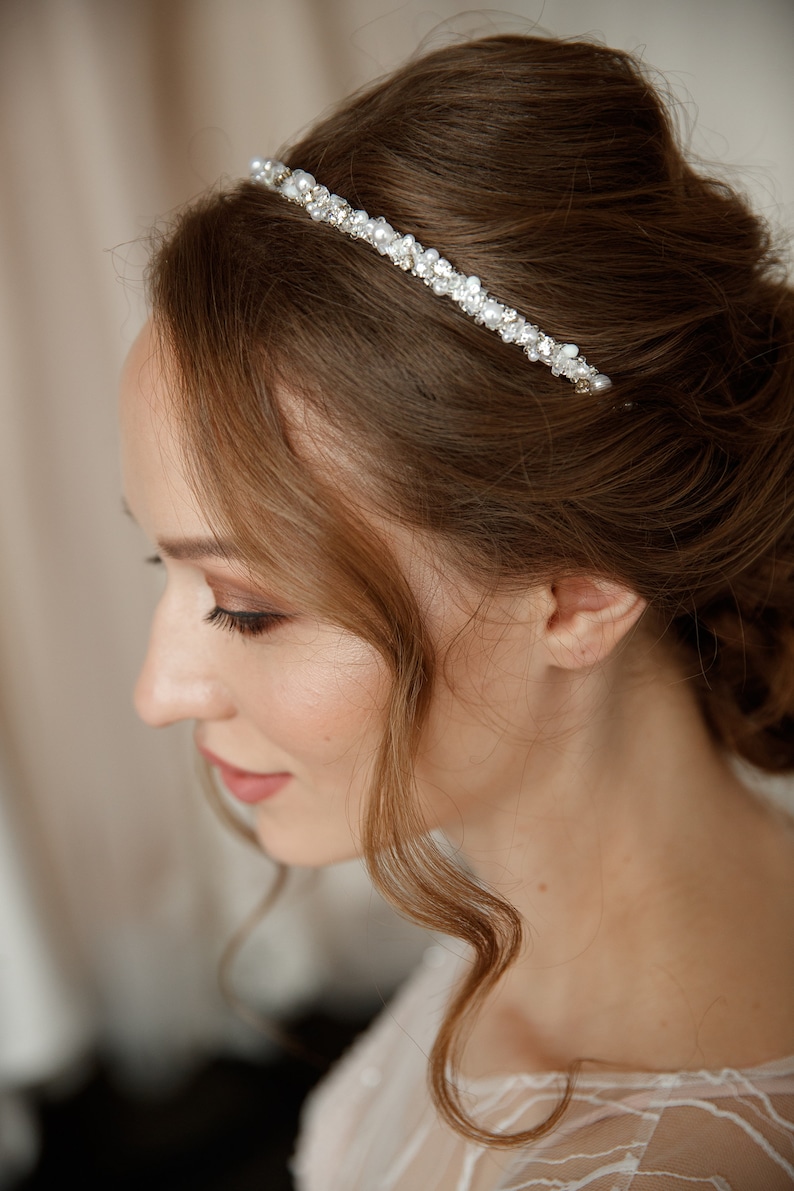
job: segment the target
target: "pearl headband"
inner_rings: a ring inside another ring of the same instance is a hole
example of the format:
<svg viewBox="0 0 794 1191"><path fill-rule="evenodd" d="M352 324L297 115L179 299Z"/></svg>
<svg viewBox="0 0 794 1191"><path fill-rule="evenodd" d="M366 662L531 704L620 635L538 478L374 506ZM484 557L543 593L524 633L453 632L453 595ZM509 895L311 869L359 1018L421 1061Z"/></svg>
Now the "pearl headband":
<svg viewBox="0 0 794 1191"><path fill-rule="evenodd" d="M498 301L486 291L478 277L461 275L435 248L425 249L412 234L404 235L395 231L383 217L371 218L366 211L353 209L347 201L316 182L312 175L302 170L292 170L281 162L254 158L250 164L250 176L252 181L303 207L313 220L326 223L356 239L365 240L398 267L421 279L435 294L452 298L462 310L479 324L497 332L505 342L518 344L530 361L539 361L549 366L553 375L566 377L579 393L599 392L611 387L611 380L585 361L575 344L559 343L512 308Z"/></svg>

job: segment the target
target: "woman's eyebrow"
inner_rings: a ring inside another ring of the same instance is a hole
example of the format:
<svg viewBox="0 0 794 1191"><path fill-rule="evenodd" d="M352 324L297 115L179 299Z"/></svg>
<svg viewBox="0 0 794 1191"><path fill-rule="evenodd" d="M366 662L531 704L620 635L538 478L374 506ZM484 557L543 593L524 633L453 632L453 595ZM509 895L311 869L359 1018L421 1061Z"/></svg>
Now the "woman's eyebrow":
<svg viewBox="0 0 794 1191"><path fill-rule="evenodd" d="M191 538L157 538L157 547L163 555L169 558L177 560L194 560L206 557L213 557L227 559L239 558L238 554L231 545L212 537L195 537Z"/></svg>
<svg viewBox="0 0 794 1191"><path fill-rule="evenodd" d="M177 560L194 560L206 557L213 557L233 560L239 558L238 552L229 544L209 536L204 537L180 538L158 538L156 543L160 552L165 556ZM134 521L136 520L126 500L122 497L122 511Z"/></svg>

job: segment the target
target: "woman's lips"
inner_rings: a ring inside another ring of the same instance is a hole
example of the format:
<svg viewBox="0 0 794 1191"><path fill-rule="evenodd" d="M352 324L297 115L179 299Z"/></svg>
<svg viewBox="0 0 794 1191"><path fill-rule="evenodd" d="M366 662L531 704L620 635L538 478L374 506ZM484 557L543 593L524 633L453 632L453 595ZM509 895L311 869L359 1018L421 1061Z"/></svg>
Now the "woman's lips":
<svg viewBox="0 0 794 1191"><path fill-rule="evenodd" d="M225 786L238 800L247 804L254 804L265 800L274 795L288 783L292 775L288 773L279 773L261 774L240 769L224 761L202 746L197 746L198 750L210 764L217 769Z"/></svg>

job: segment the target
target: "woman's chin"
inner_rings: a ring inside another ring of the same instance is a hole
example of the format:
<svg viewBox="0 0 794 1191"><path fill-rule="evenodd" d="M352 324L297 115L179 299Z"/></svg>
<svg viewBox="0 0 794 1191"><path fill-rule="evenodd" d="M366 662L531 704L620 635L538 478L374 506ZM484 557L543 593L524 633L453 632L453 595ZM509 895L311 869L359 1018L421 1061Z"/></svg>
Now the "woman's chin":
<svg viewBox="0 0 794 1191"><path fill-rule="evenodd" d="M309 838L315 833L286 831L276 827L268 821L264 813L256 814L253 826L255 834L265 854L274 862L292 867L321 868L360 858L361 852L350 835L346 840L332 841L319 835Z"/></svg>

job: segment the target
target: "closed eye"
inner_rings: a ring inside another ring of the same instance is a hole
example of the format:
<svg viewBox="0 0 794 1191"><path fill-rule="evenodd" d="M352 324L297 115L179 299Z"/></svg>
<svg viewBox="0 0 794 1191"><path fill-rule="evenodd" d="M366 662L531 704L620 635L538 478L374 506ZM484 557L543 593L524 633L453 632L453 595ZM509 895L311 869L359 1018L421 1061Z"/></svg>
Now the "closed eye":
<svg viewBox="0 0 794 1191"><path fill-rule="evenodd" d="M244 636L255 637L271 631L278 623L289 618L281 613L250 611L231 612L216 605L204 618L204 622Z"/></svg>
<svg viewBox="0 0 794 1191"><path fill-rule="evenodd" d="M231 611L216 605L204 618L204 622L244 636L253 637L262 635L273 629L279 621L290 619L284 613L257 611ZM155 553L144 560L149 564L157 566L164 564L161 554Z"/></svg>

